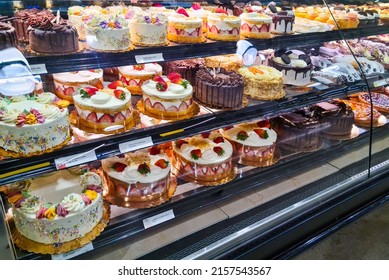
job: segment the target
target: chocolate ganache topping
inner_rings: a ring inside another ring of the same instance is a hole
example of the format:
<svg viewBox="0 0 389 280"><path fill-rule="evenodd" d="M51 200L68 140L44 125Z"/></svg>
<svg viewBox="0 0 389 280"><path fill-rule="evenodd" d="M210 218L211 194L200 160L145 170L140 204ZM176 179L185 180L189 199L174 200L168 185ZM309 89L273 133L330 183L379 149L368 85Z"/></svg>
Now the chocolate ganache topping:
<svg viewBox="0 0 389 280"><path fill-rule="evenodd" d="M32 28L42 30L52 30L58 32L63 32L67 30L65 29L69 29L74 28L68 24L65 20L61 19L59 23L54 23L54 20L50 20L50 18L48 17L38 17L36 16L29 19L29 24Z"/></svg>
<svg viewBox="0 0 389 280"><path fill-rule="evenodd" d="M192 59L188 60L179 60L171 62L172 65L179 67L181 67L189 69L194 69L199 67L203 65L204 63L203 59Z"/></svg>
<svg viewBox="0 0 389 280"><path fill-rule="evenodd" d="M279 118L284 125L291 127L302 128L300 129L307 128L313 128L319 125L320 123L319 119L320 117L319 113L315 110L312 110L312 108L306 107L303 108L288 114L280 116Z"/></svg>
<svg viewBox="0 0 389 280"><path fill-rule="evenodd" d="M0 22L0 29L1 31L10 30L13 28L11 25L4 23Z"/></svg>
<svg viewBox="0 0 389 280"><path fill-rule="evenodd" d="M197 79L201 79L204 82L210 84L214 86L236 86L241 85L244 83L243 78L241 75L233 71L229 71L223 68L218 69L202 68L196 73Z"/></svg>

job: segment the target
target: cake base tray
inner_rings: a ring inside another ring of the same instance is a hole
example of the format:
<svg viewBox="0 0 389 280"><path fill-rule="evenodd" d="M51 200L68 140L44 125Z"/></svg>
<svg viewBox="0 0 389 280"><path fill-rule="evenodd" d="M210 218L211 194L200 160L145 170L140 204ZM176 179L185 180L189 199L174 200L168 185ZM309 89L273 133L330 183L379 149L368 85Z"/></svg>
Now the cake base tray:
<svg viewBox="0 0 389 280"><path fill-rule="evenodd" d="M57 53L45 53L39 52L32 50L30 45L27 46L25 50L28 53L33 55L46 56L56 56L67 55L76 53L80 53L84 52L85 48L84 43L83 45L80 41L79 44L79 49L76 51L67 52Z"/></svg>
<svg viewBox="0 0 389 280"><path fill-rule="evenodd" d="M280 160L281 156L281 152L280 150L276 148L275 150L272 158L268 160L259 162L260 161L250 161L245 159L244 157L240 157L238 163L246 166L263 167L267 167L275 164Z"/></svg>
<svg viewBox="0 0 389 280"><path fill-rule="evenodd" d="M88 233L84 236L68 242L52 244L45 244L36 242L29 239L23 236L16 228L12 219L9 223L11 230L12 239L15 245L21 249L34 253L39 254L59 254L68 252L81 247L85 245L95 239L104 229L107 225L109 221L110 215L110 207L108 203L104 203L104 209L102 218L98 224Z"/></svg>
<svg viewBox="0 0 389 280"><path fill-rule="evenodd" d="M233 180L234 180L238 173L238 169L236 167L232 168L231 173L226 177L219 180L213 181L208 181L196 180L182 173L174 167L171 169L173 170L172 173L176 175L179 178L187 182L190 182L204 186L216 186L220 185L225 184Z"/></svg>
<svg viewBox="0 0 389 280"><path fill-rule="evenodd" d="M349 140L355 138L359 136L359 129L354 124L350 132L350 133L343 135L332 135L323 133L322 132L321 137L329 140L333 140L340 141Z"/></svg>
<svg viewBox="0 0 389 280"><path fill-rule="evenodd" d="M188 114L180 116L163 116L155 114L152 113L145 110L143 99L140 99L137 104L137 109L143 114L156 119L167 120L182 120L191 118L199 114L200 110L200 108L198 104L194 102L193 103L191 107L193 107L192 108Z"/></svg>

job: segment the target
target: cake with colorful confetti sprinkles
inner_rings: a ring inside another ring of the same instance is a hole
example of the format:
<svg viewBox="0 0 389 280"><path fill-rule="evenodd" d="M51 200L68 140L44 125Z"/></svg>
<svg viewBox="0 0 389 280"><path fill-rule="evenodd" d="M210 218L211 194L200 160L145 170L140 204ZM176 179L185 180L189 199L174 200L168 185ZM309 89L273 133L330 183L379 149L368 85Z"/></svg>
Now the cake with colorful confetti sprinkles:
<svg viewBox="0 0 389 280"><path fill-rule="evenodd" d="M56 172L50 175L33 179L30 187L26 190L8 193L8 200L12 206L13 217L15 226L19 233L30 240L44 244L59 244L71 241L84 236L94 228L100 221L103 215L102 181L100 176L93 172L87 172L80 176L72 174L68 170Z"/></svg>

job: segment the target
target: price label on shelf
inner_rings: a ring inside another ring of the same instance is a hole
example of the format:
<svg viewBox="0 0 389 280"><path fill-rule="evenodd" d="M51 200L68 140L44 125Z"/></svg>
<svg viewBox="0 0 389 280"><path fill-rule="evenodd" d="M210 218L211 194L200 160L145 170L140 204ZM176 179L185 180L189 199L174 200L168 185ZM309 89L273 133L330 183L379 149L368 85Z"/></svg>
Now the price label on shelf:
<svg viewBox="0 0 389 280"><path fill-rule="evenodd" d="M31 71L33 75L46 74L48 73L46 67L46 65L44 64L32 64L34 65L30 65Z"/></svg>
<svg viewBox="0 0 389 280"><path fill-rule="evenodd" d="M135 59L137 63L141 64L146 63L157 62L164 61L163 54L161 53L155 53L155 54L137 55L135 55Z"/></svg>
<svg viewBox="0 0 389 280"><path fill-rule="evenodd" d="M64 253L60 254L56 254L51 256L52 260L66 260L70 259L94 249L92 242L89 243L81 247L71 251Z"/></svg>
<svg viewBox="0 0 389 280"><path fill-rule="evenodd" d="M119 149L121 153L125 153L140 149L148 147L153 145L153 142L151 136L149 136L144 138L143 138L126 142L124 143L119 144Z"/></svg>
<svg viewBox="0 0 389 280"><path fill-rule="evenodd" d="M389 80L388 78L388 80L384 79L380 80L374 82L374 87L378 87L385 86L388 84Z"/></svg>
<svg viewBox="0 0 389 280"><path fill-rule="evenodd" d="M171 208L170 210L166 211L151 217L143 220L143 224L145 229L152 227L164 222L175 218L174 212Z"/></svg>
<svg viewBox="0 0 389 280"><path fill-rule="evenodd" d="M67 168L85 163L92 161L97 160L97 156L96 155L95 150L93 150L87 152L73 155L60 158L55 160L55 164L58 171L59 170Z"/></svg>

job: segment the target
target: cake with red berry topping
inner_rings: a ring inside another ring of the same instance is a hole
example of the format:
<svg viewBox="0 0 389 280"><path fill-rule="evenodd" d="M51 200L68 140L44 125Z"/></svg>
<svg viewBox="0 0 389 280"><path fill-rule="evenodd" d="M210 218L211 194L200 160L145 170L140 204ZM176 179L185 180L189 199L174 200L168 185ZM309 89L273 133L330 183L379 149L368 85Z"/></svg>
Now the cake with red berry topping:
<svg viewBox="0 0 389 280"><path fill-rule="evenodd" d="M119 79L125 84L132 94L142 94L142 90L141 87L144 82L150 79L155 75L162 75L162 68L159 64L155 63L148 63L146 64L141 64L133 65L118 67Z"/></svg>
<svg viewBox="0 0 389 280"><path fill-rule="evenodd" d="M257 12L245 12L240 15L241 21L241 25L240 29L243 36L247 38L269 38L271 35L270 29L272 20L270 17Z"/></svg>
<svg viewBox="0 0 389 280"><path fill-rule="evenodd" d="M234 149L234 158L238 158L241 164L255 166L263 166L271 164L275 153L275 148L277 137L276 132L270 128L270 122L266 120L257 122L240 124L233 127L224 129L223 132L224 137L230 141Z"/></svg>
<svg viewBox="0 0 389 280"><path fill-rule="evenodd" d="M200 3L192 3L192 7L186 10L191 17L197 17L202 19L203 21L203 25L202 29L203 33L206 33L207 31L207 18L212 12L208 10L202 8L199 4Z"/></svg>
<svg viewBox="0 0 389 280"><path fill-rule="evenodd" d="M73 95L81 89L81 88L90 86L95 87L101 89L103 88L103 69L96 69L94 70L86 70L71 72L65 72L61 73L53 74L54 85L56 94L59 98L67 100L73 103Z"/></svg>
<svg viewBox="0 0 389 280"><path fill-rule="evenodd" d="M182 79L181 75L175 72L171 72L167 77L157 75L147 81L142 85L143 97L143 104L145 113L150 115L150 116L162 119L173 119L180 118L191 115L195 107L195 103L193 101L193 88L186 79Z"/></svg>
<svg viewBox="0 0 389 280"><path fill-rule="evenodd" d="M186 10L183 8L178 8L175 14L171 14L168 18L168 40L179 43L199 43L203 41L203 34L202 30L203 20L198 17L190 17Z"/></svg>
<svg viewBox="0 0 389 280"><path fill-rule="evenodd" d="M232 15L228 15L227 11L221 8L217 8L214 13L210 14L207 19L208 26L206 36L210 39L214 40L229 41L238 41L240 38L240 28L241 22L240 18Z"/></svg>
<svg viewBox="0 0 389 280"><path fill-rule="evenodd" d="M114 203L122 206L139 208L142 203L154 201L157 205L165 201L170 194L168 193L171 180L171 164L168 156L162 152L160 148L156 147L131 153L118 157L112 157L102 161L102 167L108 183L108 189L107 198Z"/></svg>
<svg viewBox="0 0 389 280"><path fill-rule="evenodd" d="M108 85L108 88L100 89L92 87L86 87L81 89L77 94L73 96L74 100L74 104L78 115L77 122L78 126L88 128L103 133L106 131L111 131L114 127L123 128L130 128L134 126L135 122L131 102L131 94L125 87L117 86L122 82L118 81L119 82L114 82Z"/></svg>
<svg viewBox="0 0 389 280"><path fill-rule="evenodd" d="M173 143L173 158L172 162L177 175L181 176L184 180L194 181L204 185L211 185L220 182L231 176L234 172L232 160L233 150L231 143L224 138L219 132L214 131L210 133L204 133L201 135L178 140Z"/></svg>

